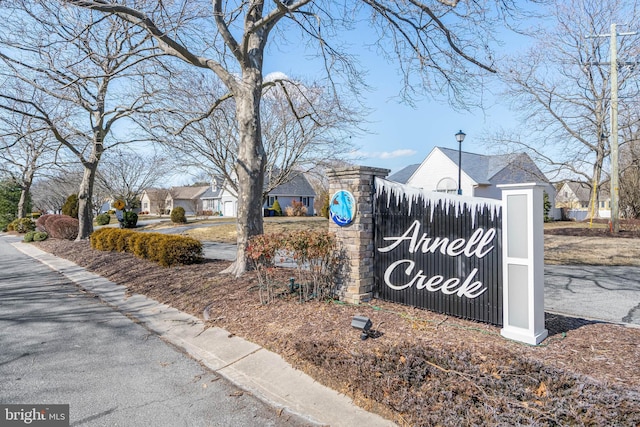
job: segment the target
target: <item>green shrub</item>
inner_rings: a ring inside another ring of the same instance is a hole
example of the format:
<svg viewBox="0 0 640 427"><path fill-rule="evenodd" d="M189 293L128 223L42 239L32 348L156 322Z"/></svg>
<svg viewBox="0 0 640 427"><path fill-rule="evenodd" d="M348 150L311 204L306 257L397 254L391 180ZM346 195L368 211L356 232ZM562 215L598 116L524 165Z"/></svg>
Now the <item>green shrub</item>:
<svg viewBox="0 0 640 427"><path fill-rule="evenodd" d="M187 221L184 208L179 206L173 209L170 216L173 223L186 223Z"/></svg>
<svg viewBox="0 0 640 427"><path fill-rule="evenodd" d="M273 204L271 208L275 213L275 216L282 216L282 209L277 199L276 199Z"/></svg>
<svg viewBox="0 0 640 427"><path fill-rule="evenodd" d="M109 224L111 220L111 216L107 213L103 213L96 216L96 224L101 226Z"/></svg>
<svg viewBox="0 0 640 427"><path fill-rule="evenodd" d="M74 218L78 219L79 203L77 194L71 194L66 200L62 207L62 214Z"/></svg>
<svg viewBox="0 0 640 427"><path fill-rule="evenodd" d="M34 231L36 227L35 222L30 218L20 218L14 220L10 223L9 223L7 227L8 231L15 231L19 233L26 233L30 231Z"/></svg>
<svg viewBox="0 0 640 427"><path fill-rule="evenodd" d="M39 232L37 230L33 236L33 240L37 242L46 240L48 238L48 234L45 232Z"/></svg>
<svg viewBox="0 0 640 427"><path fill-rule="evenodd" d="M192 238L174 235L166 235L159 233L141 233L128 230L109 228L104 228L94 232L90 237L90 241L92 248L105 251L115 251L131 253L141 258L149 259L163 266L167 266L196 263L202 260L202 243Z"/></svg>
<svg viewBox="0 0 640 427"><path fill-rule="evenodd" d="M130 211L124 211L123 213L123 217L121 223L121 227L124 228L130 229L131 228L135 228L137 224L138 219L138 215L134 212Z"/></svg>
<svg viewBox="0 0 640 427"><path fill-rule="evenodd" d="M23 240L24 242L28 243L33 241L34 240L34 236L36 232L37 231L30 231L26 233L25 234Z"/></svg>
<svg viewBox="0 0 640 427"><path fill-rule="evenodd" d="M330 206L330 200L329 195L326 191L322 196L323 203L321 209L321 216L322 216L328 219L330 215L329 216Z"/></svg>

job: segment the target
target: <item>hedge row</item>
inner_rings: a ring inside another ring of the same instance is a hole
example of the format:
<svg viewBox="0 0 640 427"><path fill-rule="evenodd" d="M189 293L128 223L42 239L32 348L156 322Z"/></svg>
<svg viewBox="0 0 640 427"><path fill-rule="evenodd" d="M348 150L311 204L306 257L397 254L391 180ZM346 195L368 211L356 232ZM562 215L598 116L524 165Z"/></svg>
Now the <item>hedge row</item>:
<svg viewBox="0 0 640 427"><path fill-rule="evenodd" d="M36 224L36 230L47 233L49 237L54 238L70 240L75 240L78 234L79 228L79 224L78 220L67 215L47 214L37 219Z"/></svg>
<svg viewBox="0 0 640 427"><path fill-rule="evenodd" d="M14 220L7 225L7 231L15 231L19 233L26 233L35 230L35 222L30 218L20 218Z"/></svg>
<svg viewBox="0 0 640 427"><path fill-rule="evenodd" d="M182 265L198 263L203 259L203 250L201 242L192 238L174 235L167 235L159 233L146 233L123 229L109 228L103 228L92 233L90 239L91 247L98 250L107 251L114 251L131 253L141 258L145 258L158 263L163 266Z"/></svg>

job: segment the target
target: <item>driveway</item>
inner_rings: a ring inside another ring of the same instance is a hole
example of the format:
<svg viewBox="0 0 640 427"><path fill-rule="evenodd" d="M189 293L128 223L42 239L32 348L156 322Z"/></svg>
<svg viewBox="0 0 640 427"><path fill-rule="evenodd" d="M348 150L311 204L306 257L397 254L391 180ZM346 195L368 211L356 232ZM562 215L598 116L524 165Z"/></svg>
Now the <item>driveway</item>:
<svg viewBox="0 0 640 427"><path fill-rule="evenodd" d="M574 266L546 265L545 270L545 311L591 319L603 320L618 323L622 322L640 325L640 267L618 266Z"/></svg>

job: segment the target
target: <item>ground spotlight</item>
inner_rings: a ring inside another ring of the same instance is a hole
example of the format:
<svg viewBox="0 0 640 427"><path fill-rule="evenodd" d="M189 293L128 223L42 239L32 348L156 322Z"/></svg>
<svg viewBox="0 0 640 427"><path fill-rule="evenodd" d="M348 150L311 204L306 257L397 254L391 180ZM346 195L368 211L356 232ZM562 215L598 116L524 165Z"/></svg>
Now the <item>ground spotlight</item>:
<svg viewBox="0 0 640 427"><path fill-rule="evenodd" d="M352 318L351 326L362 331L360 338L365 341L369 336L369 332L372 326L372 323L370 319L364 316L357 315Z"/></svg>

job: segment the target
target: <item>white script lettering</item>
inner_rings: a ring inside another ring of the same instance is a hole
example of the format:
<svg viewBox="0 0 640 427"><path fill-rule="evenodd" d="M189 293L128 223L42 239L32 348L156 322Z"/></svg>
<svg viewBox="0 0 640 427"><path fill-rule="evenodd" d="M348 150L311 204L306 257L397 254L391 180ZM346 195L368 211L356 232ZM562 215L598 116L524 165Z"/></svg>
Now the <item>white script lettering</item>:
<svg viewBox="0 0 640 427"><path fill-rule="evenodd" d="M487 229L479 228L475 230L468 240L460 238L452 240L445 237L429 237L424 232L420 237L420 221L416 220L405 232L404 234L398 237L384 237L384 241L391 241L392 243L384 247L378 248L378 251L383 253L391 251L397 247L404 241L409 241L409 253L415 253L419 251L424 254L429 253L434 253L439 250L440 254L451 256L457 256L463 254L469 258L473 256L481 258L488 254L495 247L490 245L496 234L495 228Z"/></svg>
<svg viewBox="0 0 640 427"><path fill-rule="evenodd" d="M405 276L411 277L415 266L415 262L411 260L400 260L391 264L386 270L384 276L384 281L389 288L396 290L403 290L414 286L418 289L426 289L431 292L435 292L439 291L448 295L455 294L459 297L465 296L472 299L477 297L484 293L487 289L480 281L472 281L479 270L475 267L463 281L459 278L452 278L445 280L443 276L439 275L428 277L420 270L407 282L403 284L393 284L391 281L391 276L396 268L404 264L408 264L404 271Z"/></svg>

